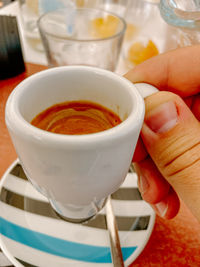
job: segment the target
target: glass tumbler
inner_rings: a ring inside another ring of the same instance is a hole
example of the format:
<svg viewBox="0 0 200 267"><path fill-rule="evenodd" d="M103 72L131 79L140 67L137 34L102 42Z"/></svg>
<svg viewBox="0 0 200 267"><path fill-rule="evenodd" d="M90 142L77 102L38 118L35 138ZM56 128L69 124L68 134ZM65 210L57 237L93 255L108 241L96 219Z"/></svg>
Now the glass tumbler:
<svg viewBox="0 0 200 267"><path fill-rule="evenodd" d="M126 14L128 6L129 6L129 2L133 0L99 0L97 1L96 2L96 7L99 8L103 9L107 11L112 12L124 18Z"/></svg>
<svg viewBox="0 0 200 267"><path fill-rule="evenodd" d="M40 37L37 24L37 21L41 15L47 12L55 10L61 8L68 8L74 6L75 4L73 0L18 0L19 4L21 18L23 23L23 28L25 35L26 38L30 45L35 49L39 51L43 51L43 47L41 43Z"/></svg>
<svg viewBox="0 0 200 267"><path fill-rule="evenodd" d="M159 0L131 0L128 5L127 12L125 18L127 24L127 28L124 40L123 49L123 57L126 64L127 69L130 69L150 58L164 52L168 51L177 47L177 33L176 29L167 23L162 17L160 13L160 5Z"/></svg>
<svg viewBox="0 0 200 267"><path fill-rule="evenodd" d="M104 10L89 8L67 8L49 12L40 17L38 23L39 29L47 58L49 67L53 67L67 65L86 65L93 66L113 71L115 71L117 65L126 26L125 21L120 17Z"/></svg>
<svg viewBox="0 0 200 267"><path fill-rule="evenodd" d="M95 8L102 9L109 12L112 12L122 17L124 17L126 13L128 5L129 2L133 0L71 0L71 2L75 4L78 7L91 8Z"/></svg>
<svg viewBox="0 0 200 267"><path fill-rule="evenodd" d="M180 47L188 46L198 44L200 43L200 1L198 0L161 0L160 3L160 12L162 17L165 21L167 23L173 27L177 30L177 46Z"/></svg>

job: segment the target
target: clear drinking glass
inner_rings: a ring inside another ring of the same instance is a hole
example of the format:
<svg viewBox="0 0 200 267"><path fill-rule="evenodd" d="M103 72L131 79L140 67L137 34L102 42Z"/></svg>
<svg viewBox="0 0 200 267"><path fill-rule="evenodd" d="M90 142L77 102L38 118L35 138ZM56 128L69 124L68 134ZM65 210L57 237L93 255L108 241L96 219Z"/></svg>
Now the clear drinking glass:
<svg viewBox="0 0 200 267"><path fill-rule="evenodd" d="M129 2L133 0L98 0L100 1L96 1L96 7L103 9L107 11L112 12L122 17L125 17L127 10Z"/></svg>
<svg viewBox="0 0 200 267"><path fill-rule="evenodd" d="M127 24L127 28L124 40L123 49L123 57L126 64L126 67L130 69L146 60L151 57L164 52L168 51L177 47L177 31L163 19L160 13L159 4L160 0L130 0L129 3L125 19Z"/></svg>
<svg viewBox="0 0 200 267"><path fill-rule="evenodd" d="M161 0L160 3L160 10L162 18L170 25L172 25L177 31L177 46L180 47L197 44L200 43L200 1L198 0Z"/></svg>
<svg viewBox="0 0 200 267"><path fill-rule="evenodd" d="M53 67L67 65L85 65L94 66L114 71L117 65L126 26L125 21L120 17L104 10L88 8L69 8L67 9L62 9L50 12L43 15L38 22L39 29L46 53L49 67Z"/></svg>
<svg viewBox="0 0 200 267"><path fill-rule="evenodd" d="M71 0L77 7L94 8L102 9L108 11L108 12L112 12L122 17L124 17L126 13L129 1L133 1L131 0Z"/></svg>
<svg viewBox="0 0 200 267"><path fill-rule="evenodd" d="M47 12L62 8L68 8L74 6L75 6L75 4L74 0L18 0L20 9L21 17L23 24L23 29L27 40L31 45L31 46L37 50L41 51L43 50L37 24L37 21L41 15Z"/></svg>
<svg viewBox="0 0 200 267"><path fill-rule="evenodd" d="M40 38L36 22L39 16L39 7L38 0L18 0L20 9L21 17L23 24L23 30L25 34L25 36L28 42L31 43L32 46L38 50L42 50L42 47Z"/></svg>

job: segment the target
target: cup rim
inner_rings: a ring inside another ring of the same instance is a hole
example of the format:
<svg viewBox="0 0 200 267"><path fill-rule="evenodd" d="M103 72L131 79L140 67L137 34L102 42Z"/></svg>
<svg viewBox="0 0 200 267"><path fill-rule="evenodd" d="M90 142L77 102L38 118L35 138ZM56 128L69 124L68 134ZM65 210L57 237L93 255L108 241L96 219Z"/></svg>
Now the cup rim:
<svg viewBox="0 0 200 267"><path fill-rule="evenodd" d="M75 7L76 10L79 10L100 11L109 15L111 15L119 19L122 23L122 28L120 31L113 35L108 37L100 38L84 39L78 39L70 37L62 37L51 34L45 31L45 34L59 40L75 42L97 42L101 42L103 41L117 38L119 36L124 34L127 26L126 22L124 18L112 12L101 9L93 8L77 8ZM42 31L41 21L47 16L54 13L67 11L67 8L61 8L63 9L59 9L47 12L40 16L38 20L37 21L38 28L41 35L42 35L41 31Z"/></svg>
<svg viewBox="0 0 200 267"><path fill-rule="evenodd" d="M64 66L60 67L57 67L45 70L32 75L23 81L13 90L8 99L6 105L5 113L5 117L6 123L8 128L16 134L23 135L37 142L42 140L45 142L51 141L52 144L59 145L57 144L63 145L64 141L73 146L74 142L78 144L86 143L90 144L95 143L97 144L103 140L106 143L120 138L121 134L128 136L128 135L132 134L133 130L141 124L142 125L141 117L144 118L144 110L145 110L143 98L142 97L132 82L121 76L117 74L107 70L94 67L84 66ZM90 134L80 135L67 135L49 132L38 128L30 124L30 122L26 121L19 110L18 100L23 92L27 88L28 84L32 82L35 78L49 74L49 75L53 72L66 71L70 69L73 71L80 70L90 71L97 72L101 75L106 75L116 80L122 84L126 89L130 96L136 104L132 110L127 118L118 125L104 131L99 132ZM31 133L29 132L31 129ZM24 134L26 131L26 135Z"/></svg>

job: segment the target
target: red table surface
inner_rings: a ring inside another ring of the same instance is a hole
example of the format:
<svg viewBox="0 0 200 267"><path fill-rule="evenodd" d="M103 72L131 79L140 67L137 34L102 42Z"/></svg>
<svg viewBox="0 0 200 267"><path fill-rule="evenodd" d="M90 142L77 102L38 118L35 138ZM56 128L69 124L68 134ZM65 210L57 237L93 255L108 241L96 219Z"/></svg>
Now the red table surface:
<svg viewBox="0 0 200 267"><path fill-rule="evenodd" d="M200 225L183 203L181 203L181 208L179 214L172 220L168 221L158 217L156 219L155 226L148 243L143 251L131 266L171 266L175 266L179 267L186 266L200 266ZM31 75L46 68L47 67L26 63L26 71L16 77L0 81L0 158L0 178L11 163L15 160L17 156L12 144L6 127L4 118L6 101L9 95L19 82Z"/></svg>

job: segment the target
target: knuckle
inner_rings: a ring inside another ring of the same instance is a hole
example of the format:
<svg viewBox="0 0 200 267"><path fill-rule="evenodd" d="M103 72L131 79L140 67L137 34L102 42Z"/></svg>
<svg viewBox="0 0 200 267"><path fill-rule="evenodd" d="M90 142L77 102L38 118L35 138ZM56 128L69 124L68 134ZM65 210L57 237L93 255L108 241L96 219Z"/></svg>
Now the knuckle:
<svg viewBox="0 0 200 267"><path fill-rule="evenodd" d="M165 162L164 169L163 167L166 177L168 177L169 178L178 174L179 173L188 173L189 176L191 176L191 174L190 170L192 167L200 165L200 142L196 143L192 146L184 150L179 154L166 163ZM200 172L199 175L200 177Z"/></svg>

